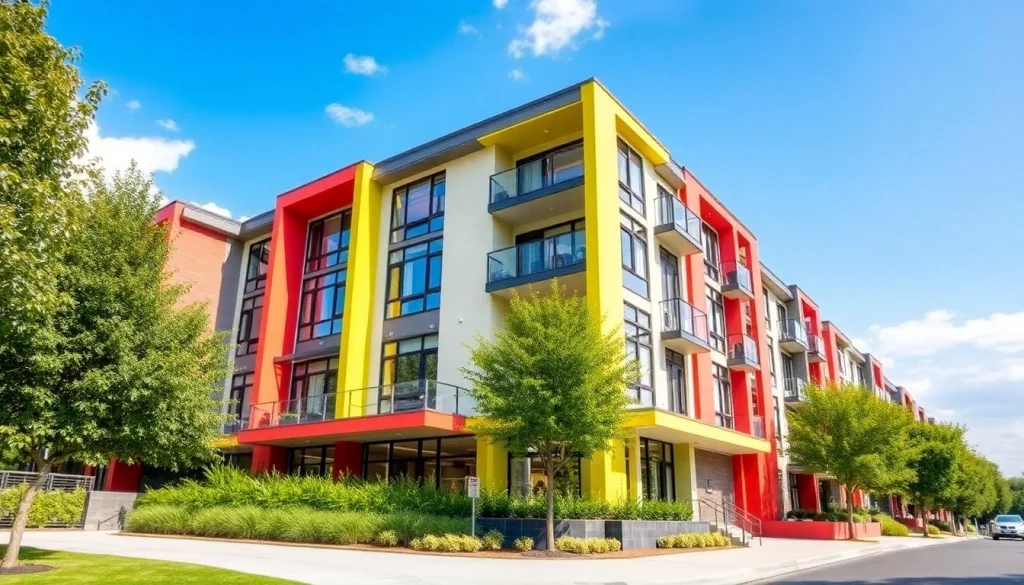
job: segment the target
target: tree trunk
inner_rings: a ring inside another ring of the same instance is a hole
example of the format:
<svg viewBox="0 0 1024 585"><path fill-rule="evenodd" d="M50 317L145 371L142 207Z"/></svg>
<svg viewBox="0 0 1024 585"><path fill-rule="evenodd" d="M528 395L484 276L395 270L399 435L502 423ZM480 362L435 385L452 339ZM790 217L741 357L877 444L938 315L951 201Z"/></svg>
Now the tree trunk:
<svg viewBox="0 0 1024 585"><path fill-rule="evenodd" d="M38 465L38 476L28 487L21 499L10 534L8 547L5 555L0 564L0 568L11 568L19 565L19 555L21 542L27 523L30 508L39 490L43 488L52 466L52 462L46 461Z"/></svg>
<svg viewBox="0 0 1024 585"><path fill-rule="evenodd" d="M848 525L850 534L849 539L852 540L856 540L854 517L854 504L853 497L854 489L849 489L847 496Z"/></svg>
<svg viewBox="0 0 1024 585"><path fill-rule="evenodd" d="M546 530L547 550L552 551L556 550L555 543L553 521L554 493L555 495L554 478L554 463L550 456L545 463L545 472L547 480L546 493L547 497Z"/></svg>
<svg viewBox="0 0 1024 585"><path fill-rule="evenodd" d="M928 511L923 505L920 507L922 516L923 528L923 535L926 539L930 537L928 527L929 527L928 516Z"/></svg>

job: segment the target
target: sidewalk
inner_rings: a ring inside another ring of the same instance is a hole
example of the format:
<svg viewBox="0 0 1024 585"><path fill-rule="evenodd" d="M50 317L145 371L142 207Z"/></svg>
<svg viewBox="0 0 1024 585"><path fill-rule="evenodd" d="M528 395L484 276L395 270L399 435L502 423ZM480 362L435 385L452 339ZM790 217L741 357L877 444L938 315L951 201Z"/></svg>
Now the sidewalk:
<svg viewBox="0 0 1024 585"><path fill-rule="evenodd" d="M736 585L874 554L961 541L955 538L936 539L883 537L880 543L766 539L761 547L668 555L630 559L554 560L516 560L416 555L382 552L127 536L108 532L27 532L23 544L37 548L87 553L104 554L193 563L294 580L314 585L335 585L339 583L357 583L361 585L518 585L535 584L558 585L670 585L676 583L703 585ZM0 532L0 542L7 542L6 532Z"/></svg>

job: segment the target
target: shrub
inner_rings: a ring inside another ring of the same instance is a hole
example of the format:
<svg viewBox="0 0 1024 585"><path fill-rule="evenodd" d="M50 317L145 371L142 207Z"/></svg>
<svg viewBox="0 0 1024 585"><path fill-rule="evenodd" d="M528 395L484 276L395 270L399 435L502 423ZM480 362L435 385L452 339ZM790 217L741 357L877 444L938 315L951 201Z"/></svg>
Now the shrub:
<svg viewBox="0 0 1024 585"><path fill-rule="evenodd" d="M936 526L932 524L927 525L928 534L931 535L939 535L940 533L940 529Z"/></svg>
<svg viewBox="0 0 1024 585"><path fill-rule="evenodd" d="M499 550L503 547L504 537L501 532L494 530L490 530L483 536L482 540L483 548L486 550Z"/></svg>
<svg viewBox="0 0 1024 585"><path fill-rule="evenodd" d="M70 492L57 491L47 492L38 492L29 510L27 526L31 528L43 527L49 525L73 525L81 521L84 513L85 503L85 491L80 488ZM22 486L0 490L0 518L13 518L16 512L27 486Z"/></svg>
<svg viewBox="0 0 1024 585"><path fill-rule="evenodd" d="M577 554L599 554L621 550L621 542L613 538L580 538L568 536L563 536L556 539L555 544L556 549L562 551Z"/></svg>
<svg viewBox="0 0 1024 585"><path fill-rule="evenodd" d="M518 550L522 552L526 552L534 549L535 544L532 538L523 536L515 539L514 543L514 547Z"/></svg>
<svg viewBox="0 0 1024 585"><path fill-rule="evenodd" d="M881 531L883 536L909 536L909 528L903 524L887 516L881 516Z"/></svg>
<svg viewBox="0 0 1024 585"><path fill-rule="evenodd" d="M666 536L658 538L658 548L678 548L682 549L699 548L710 548L727 547L732 545L731 539L723 534L717 533L685 533L674 535Z"/></svg>
<svg viewBox="0 0 1024 585"><path fill-rule="evenodd" d="M976 533L977 530L974 525L968 522L964 523L965 528L968 533Z"/></svg>
<svg viewBox="0 0 1024 585"><path fill-rule="evenodd" d="M946 523L936 519L932 519L934 520L930 520L929 524L944 532L952 532L950 525Z"/></svg>
<svg viewBox="0 0 1024 585"><path fill-rule="evenodd" d="M397 533L392 530L384 530L379 533L375 539L375 544L384 547L394 547L398 545L399 541Z"/></svg>
<svg viewBox="0 0 1024 585"><path fill-rule="evenodd" d="M438 551L442 545L442 541L439 537L432 535L427 535L419 539L422 545L422 549L418 549L416 550L433 551Z"/></svg>
<svg viewBox="0 0 1024 585"><path fill-rule="evenodd" d="M415 538L410 543L411 548L418 551L439 552L476 552L481 549L482 543L480 539L468 535L456 534L445 534L441 536L431 535L427 535L421 538Z"/></svg>
<svg viewBox="0 0 1024 585"><path fill-rule="evenodd" d="M136 509L128 515L125 521L125 531L157 534L190 534L190 526L191 514L186 510L180 507L164 505L153 505L140 509Z"/></svg>

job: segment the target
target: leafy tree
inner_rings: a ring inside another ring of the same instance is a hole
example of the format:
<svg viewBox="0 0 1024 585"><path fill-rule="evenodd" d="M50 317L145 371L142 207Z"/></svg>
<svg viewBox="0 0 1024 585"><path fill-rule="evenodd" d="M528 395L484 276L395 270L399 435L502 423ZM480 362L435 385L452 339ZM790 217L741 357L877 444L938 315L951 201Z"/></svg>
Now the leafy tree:
<svg viewBox="0 0 1024 585"><path fill-rule="evenodd" d="M0 0L0 300L0 359L16 345L31 342L34 334L61 301L57 283L59 258L73 236L75 225L73 214L81 197L81 184L88 170L78 163L87 146L84 132L93 119L94 112L106 90L102 83L93 84L81 95L82 82L75 64L79 57L77 49L63 47L44 31L48 3L35 6L23 0Z"/></svg>
<svg viewBox="0 0 1024 585"><path fill-rule="evenodd" d="M1009 509L1009 513L1016 514L1024 516L1024 477L1019 478L1015 477L1006 479L1012 495L1012 503Z"/></svg>
<svg viewBox="0 0 1024 585"><path fill-rule="evenodd" d="M990 512L989 516L993 516L1006 513L1013 507L1015 501L1014 494L1008 481L998 472L998 468L996 468L994 482L997 495L996 505Z"/></svg>
<svg viewBox="0 0 1024 585"><path fill-rule="evenodd" d="M204 305L180 305L186 287L170 284L164 265L171 247L165 230L152 222L159 198L151 193L152 183L134 167L108 184L96 180L86 200L80 231L59 264L59 289L65 301L57 307L48 326L38 331L47 341L5 357L0 373L0 440L15 449L23 460L33 460L40 477L24 492L2 567L17 565L20 542L31 503L53 465L70 460L98 465L113 458L128 462L140 461L173 469L211 460L220 417L210 391L227 374L225 341L211 330Z"/></svg>
<svg viewBox="0 0 1024 585"><path fill-rule="evenodd" d="M970 517L977 517L995 507L997 499L994 474L997 474L993 465L982 456L972 450L968 450L958 459L954 474L952 494L944 504L953 514L955 518L960 518L962 522L966 522ZM957 530L956 522L953 530Z"/></svg>
<svg viewBox="0 0 1024 585"><path fill-rule="evenodd" d="M505 447L512 454L539 458L545 469L547 502L547 541L549 550L554 550L553 507L556 474L576 456L584 459L609 448L611 441L624 435L622 429L629 400L625 391L640 375L636 361L627 361L622 336L618 329L609 332L603 331L603 319L592 313L585 298L564 296L564 288L555 283L549 296L513 297L503 329L496 330L493 342L479 336L470 354L471 366L462 370L471 385L481 419L474 427L477 433Z"/></svg>
<svg viewBox="0 0 1024 585"><path fill-rule="evenodd" d="M910 430L910 442L914 453L908 466L914 471L915 478L906 486L906 493L921 515L925 528L928 524L930 510L943 503L952 500L955 493L955 474L959 460L966 452L963 436L964 428L948 424L931 424L919 423L912 426ZM928 531L924 530L924 536L928 537Z"/></svg>
<svg viewBox="0 0 1024 585"><path fill-rule="evenodd" d="M907 433L913 419L905 409L877 398L856 385L846 384L824 387L812 385L807 388L807 400L799 410L787 414L789 425L789 451L791 459L809 472L832 475L850 494L859 489L882 493L894 491L912 479L913 475L906 466L908 456ZM853 497L847 499L847 508L851 539L854 533L853 516Z"/></svg>

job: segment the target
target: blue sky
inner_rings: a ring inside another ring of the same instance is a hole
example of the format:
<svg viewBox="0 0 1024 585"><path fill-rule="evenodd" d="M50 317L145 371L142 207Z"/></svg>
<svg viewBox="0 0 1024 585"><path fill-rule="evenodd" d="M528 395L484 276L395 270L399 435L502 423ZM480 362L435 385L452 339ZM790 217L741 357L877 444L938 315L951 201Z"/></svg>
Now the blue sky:
<svg viewBox="0 0 1024 585"><path fill-rule="evenodd" d="M106 1L98 3L58 2L52 8L49 30L64 43L81 46L85 78L106 80L114 91L100 110L91 150L114 168L138 157L169 198L216 204L238 218L269 209L278 193L360 159L377 160L588 77L597 77L668 146L676 160L692 169L759 237L763 259L777 274L807 290L830 318L862 347L886 357L888 372L940 417L968 423L972 439L1012 474L1024 473L1024 279L1021 262L1024 167L1024 3L1012 1L704 2L665 0L462 0L446 2L251 2L245 3Z"/></svg>

